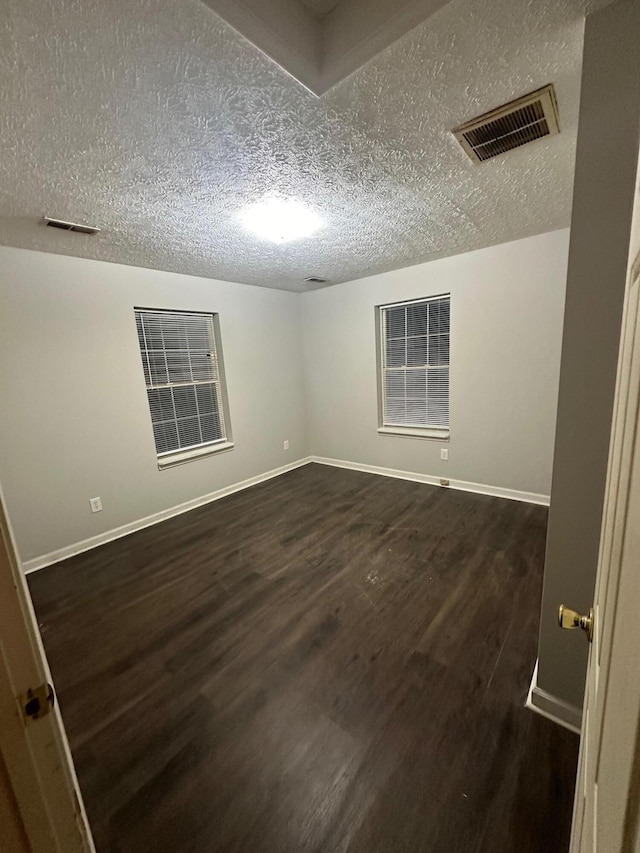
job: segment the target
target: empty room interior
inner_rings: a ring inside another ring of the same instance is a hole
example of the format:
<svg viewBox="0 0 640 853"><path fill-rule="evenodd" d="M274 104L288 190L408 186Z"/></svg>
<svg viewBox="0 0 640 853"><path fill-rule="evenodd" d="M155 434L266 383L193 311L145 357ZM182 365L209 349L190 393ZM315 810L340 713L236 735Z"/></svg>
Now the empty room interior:
<svg viewBox="0 0 640 853"><path fill-rule="evenodd" d="M640 143L640 10L633 0L394 0L48 0L3 0L0 24L0 481L5 537L52 687L46 700L60 724L88 849L104 853L228 853L561 853L585 851L572 829L589 647L583 631L559 631L558 607L577 608L568 627L584 628L594 599L625 296L640 235L637 169ZM13 773L0 731L0 779ZM32 850L73 851L55 841ZM14 853L6 819L4 850Z"/></svg>

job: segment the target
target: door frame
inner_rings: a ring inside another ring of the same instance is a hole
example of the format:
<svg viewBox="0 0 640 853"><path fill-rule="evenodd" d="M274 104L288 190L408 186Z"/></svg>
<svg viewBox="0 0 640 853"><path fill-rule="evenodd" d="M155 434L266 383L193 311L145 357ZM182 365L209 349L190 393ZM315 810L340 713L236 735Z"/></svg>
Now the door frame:
<svg viewBox="0 0 640 853"><path fill-rule="evenodd" d="M28 719L23 710L24 698L28 690L43 684L53 685L28 588L20 563L4 501L0 489L0 751L18 813L30 853L96 853L60 712L56 702L51 712L37 720Z"/></svg>
<svg viewBox="0 0 640 853"><path fill-rule="evenodd" d="M620 605L626 579L635 568L625 548L634 518L630 505L633 487L638 488L640 472L640 251L629 268L625 297L608 466L594 602L594 640L589 652L582 727L571 834L570 853L590 853L598 838L598 805L597 784L610 696L614 701L626 691L619 668L612 666L617 649L616 636L622 634L622 651L628 647L628 638L633 636L629 630L628 616ZM620 827L620 846L607 853L632 853L629 838L640 844L640 791L634 780L640 769L640 677L635 690L627 690L627 701L636 700L634 721L617 721L617 736L635 747L626 767L620 767L620 776L626 776L622 789L626 798L624 826Z"/></svg>

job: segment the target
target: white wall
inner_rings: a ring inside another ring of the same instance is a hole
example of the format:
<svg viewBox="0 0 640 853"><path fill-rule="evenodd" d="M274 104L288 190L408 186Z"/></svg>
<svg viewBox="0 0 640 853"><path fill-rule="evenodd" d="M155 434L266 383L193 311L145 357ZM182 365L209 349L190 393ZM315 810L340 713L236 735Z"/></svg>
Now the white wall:
<svg viewBox="0 0 640 853"><path fill-rule="evenodd" d="M568 231L560 231L308 293L300 294L16 249L0 248L0 345L2 417L0 421L0 476L23 561L36 559L313 454L545 496L549 495L568 241ZM134 306L219 312L235 449L158 472L133 314ZM452 294L450 461L440 461L440 441L378 435L374 305L445 292ZM88 498L101 496L104 510L91 515ZM283 439L290 440L290 451L283 451Z"/></svg>
<svg viewBox="0 0 640 853"><path fill-rule="evenodd" d="M0 401L0 476L22 560L33 559L307 456L298 294L18 249L0 248ZM235 449L166 470L158 470L133 313L134 306L219 312ZM88 498L101 496L104 510L91 515ZM290 440L290 451L283 451L283 439Z"/></svg>
<svg viewBox="0 0 640 853"><path fill-rule="evenodd" d="M550 487L569 232L561 230L304 294L302 298L306 382L312 453L321 456L549 496ZM451 358L450 441L447 446L438 441L378 434L374 307L379 304L445 293L451 292ZM440 461L440 447L449 446L449 462Z"/></svg>

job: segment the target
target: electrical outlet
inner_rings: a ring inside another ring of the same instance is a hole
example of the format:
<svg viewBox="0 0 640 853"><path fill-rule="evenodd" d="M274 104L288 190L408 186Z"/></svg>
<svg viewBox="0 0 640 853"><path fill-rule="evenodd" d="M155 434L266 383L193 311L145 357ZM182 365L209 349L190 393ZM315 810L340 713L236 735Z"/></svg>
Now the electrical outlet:
<svg viewBox="0 0 640 853"><path fill-rule="evenodd" d="M441 448L440 452L440 456L441 460L446 461L448 461L448 448Z"/></svg>
<svg viewBox="0 0 640 853"><path fill-rule="evenodd" d="M288 440L284 440L283 444L283 448L285 451L289 450L289 442Z"/></svg>
<svg viewBox="0 0 640 853"><path fill-rule="evenodd" d="M100 512L103 509L101 499L100 497L94 497L96 498L91 498L89 502L90 502L91 512L94 513Z"/></svg>

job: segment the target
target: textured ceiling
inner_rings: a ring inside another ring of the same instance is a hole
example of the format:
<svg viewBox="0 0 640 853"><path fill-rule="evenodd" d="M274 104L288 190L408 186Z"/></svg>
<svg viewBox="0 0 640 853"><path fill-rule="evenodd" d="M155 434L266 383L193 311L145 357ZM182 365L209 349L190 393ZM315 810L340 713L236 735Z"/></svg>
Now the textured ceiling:
<svg viewBox="0 0 640 853"><path fill-rule="evenodd" d="M320 14L299 0L201 0L223 20L318 97L322 96L447 4L451 0L344 0L335 4L328 14ZM316 7L323 0L310 0Z"/></svg>
<svg viewBox="0 0 640 853"><path fill-rule="evenodd" d="M455 0L318 100L196 0L4 0L0 31L0 243L294 290L308 289L303 277L315 275L339 282L561 227L569 224L580 74L583 13L606 3L595 0ZM459 122L553 80L557 87L562 133L478 167L471 163L448 131ZM266 243L246 232L237 219L245 206L271 195L296 198L315 209L326 226L311 238L281 245ZM99 225L102 233L92 238L49 229L37 222L44 214Z"/></svg>

